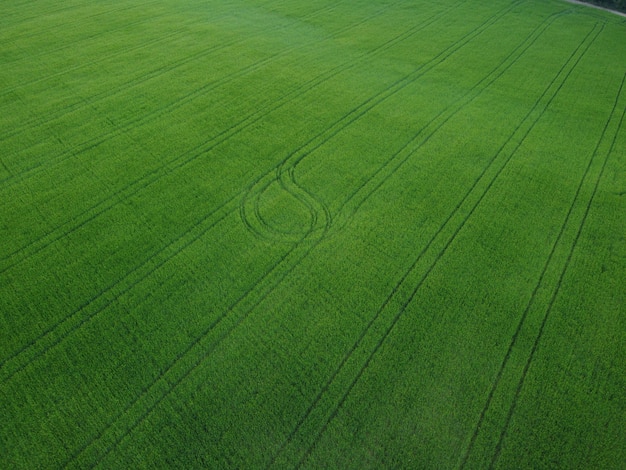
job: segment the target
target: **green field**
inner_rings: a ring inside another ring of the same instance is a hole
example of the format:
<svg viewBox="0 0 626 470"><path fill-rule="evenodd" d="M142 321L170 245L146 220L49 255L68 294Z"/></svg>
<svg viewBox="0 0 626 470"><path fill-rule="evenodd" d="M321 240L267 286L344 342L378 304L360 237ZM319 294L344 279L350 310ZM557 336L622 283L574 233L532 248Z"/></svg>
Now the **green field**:
<svg viewBox="0 0 626 470"><path fill-rule="evenodd" d="M3 0L0 11L0 468L405 468L409 469L486 468L626 469L626 18L558 0L66 0Z"/></svg>

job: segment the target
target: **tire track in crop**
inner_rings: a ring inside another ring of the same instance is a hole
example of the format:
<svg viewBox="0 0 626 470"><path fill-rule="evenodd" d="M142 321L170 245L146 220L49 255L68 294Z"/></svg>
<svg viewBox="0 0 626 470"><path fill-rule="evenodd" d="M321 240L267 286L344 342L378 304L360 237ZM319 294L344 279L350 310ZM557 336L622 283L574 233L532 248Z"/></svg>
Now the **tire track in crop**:
<svg viewBox="0 0 626 470"><path fill-rule="evenodd" d="M151 413L166 396L197 368L213 349L217 347L222 340L229 335L231 331L243 321L247 316L269 293L273 287L250 308L239 317L234 326L228 330L212 345L210 351L205 347L201 348L206 352L193 364L192 369L188 369L179 379L167 381L166 392L147 408L131 426L105 450L105 453L96 461L99 462L109 453L134 429ZM301 262L324 237L316 239L316 243L310 246L303 256L299 258L297 263L291 265L288 269L287 273L280 274L281 280ZM198 339L197 339L193 346L204 339L210 330ZM228 311L223 314L223 318L232 312ZM130 409L135 406L136 402L131 404ZM292 253L295 247L285 256L287 256ZM177 364L174 362L169 369ZM126 414L130 411L127 410L122 413ZM79 450L79 454L83 452L83 450ZM183 356L188 354L184 351ZM212 325L212 329L217 325ZM149 388L155 385L153 383ZM303 240L307 237L304 235ZM278 285L279 281L274 285ZM97 439L101 439L100 435Z"/></svg>
<svg viewBox="0 0 626 470"><path fill-rule="evenodd" d="M580 183L557 238L550 253L536 287L511 342L501 368L504 369L514 347L523 323L536 300L539 290L557 250L557 246L563 237L577 205L584 204L584 209L581 220L577 227L575 235L561 269L558 279L542 316L542 320L538 331L516 387L514 395L497 442L495 450L490 463L490 468L494 468L501 453L503 441L506 435L528 372L543 334L546 325L561 287L582 232L610 156L613 151L620 131L623 125L626 114L626 105L622 112L615 129L608 150L605 154L600 168L596 175L589 175L600 148L605 139L608 130L612 122L616 120L616 111L622 92L626 75L624 75L619 87L612 110ZM585 204L581 195L584 187L593 184L593 189ZM487 402L485 409L491 404ZM491 391L489 397L494 396ZM499 373L498 378L503 374ZM497 383L493 386L497 388Z"/></svg>
<svg viewBox="0 0 626 470"><path fill-rule="evenodd" d="M309 237L321 232L327 232L332 222L332 217L326 204L309 191L295 183L283 183L281 179L281 171L279 166L273 173L263 175L257 179L253 185L249 186L247 194L243 196L239 209L241 221L248 230L260 238L287 243L294 243L302 240L303 236ZM286 230L275 227L265 221L260 211L260 199L267 189L278 181L282 188L299 203L303 205L309 214L309 225L301 230ZM252 191L259 187L257 192Z"/></svg>
<svg viewBox="0 0 626 470"><path fill-rule="evenodd" d="M3 158L0 155L0 167L4 172L5 174L10 176L11 174L10 170L9 169L4 162Z"/></svg>
<svg viewBox="0 0 626 470"><path fill-rule="evenodd" d="M76 322L76 316L96 301L100 301L103 296L113 290L120 291L119 286L121 282L131 276L145 268L148 263L163 251L172 245L178 243L186 237L191 230L190 229L168 245L163 249L151 256L143 263L133 270L125 277L115 282L92 298L59 322L47 329L39 336L21 348L9 357L3 360L0 364L0 373L4 368L5 375L0 374L0 382L5 382L29 364L37 357L46 352L61 341L68 334L60 333L60 339L49 339L50 335L56 331L68 321ZM52 344L45 344L40 346L41 352L36 354L34 358L22 360L22 364L16 365L12 371L6 372L7 364L19 359L41 340L45 340ZM72 330L74 330L92 318L104 309L100 308L93 313L89 315L85 321L81 321ZM387 48L396 43L395 39L386 43L377 49ZM199 225L204 224L210 215L200 220L192 229ZM236 195L223 205L229 205L233 200L237 199L242 195ZM267 173L277 170L280 165L277 165ZM176 168L168 168L167 174ZM140 276L141 280L145 279L148 275ZM125 293L127 289L122 288L120 292ZM9 269L5 267L3 272ZM132 286L138 284L135 281ZM105 304L107 306L112 302L109 302ZM114 297L118 298L121 294Z"/></svg>
<svg viewBox="0 0 626 470"><path fill-rule="evenodd" d="M237 208L237 197L232 197L195 223L192 227L179 237L171 241L125 275L123 279L117 281L98 292L65 317L56 322L35 338L24 345L5 359L0 363L0 385L8 382L18 373L41 357L75 331L93 319L161 267L176 256L223 220Z"/></svg>
<svg viewBox="0 0 626 470"><path fill-rule="evenodd" d="M445 61L449 57L463 47L516 6L518 2L514 2L508 7L486 21L476 29L465 35L458 41L447 48L406 76L396 81L380 93L371 97L352 110L329 128L319 134L302 147L291 154L279 164L275 175L270 174L264 175L250 188L243 199L240 212L242 221L247 228L257 235L270 240L292 242L291 236L287 237L274 227L268 227L260 215L259 202L263 194L273 183L278 182L281 188L309 211L311 223L315 230L328 231L331 221L330 213L324 203L297 183L295 179L295 168L304 159L375 107L411 84L428 72Z"/></svg>
<svg viewBox="0 0 626 470"><path fill-rule="evenodd" d="M419 27L406 32L389 41L371 52L379 53L383 50L387 49L401 40L407 39L409 37L433 22L437 18L433 18ZM316 81L312 80L312 86L316 86L338 74L356 65L360 61L371 54L368 53L362 56L355 62L350 64L346 64L346 66L337 67L329 72L323 80ZM366 18L360 22L347 27L334 33L334 36L340 34L341 34L350 29L360 25L383 13L391 5L387 5L381 10ZM8 257L13 256L26 247L24 247L2 258L4 260ZM103 142L98 140L95 144L93 143L83 150L84 151ZM310 17L320 12L317 11L302 18ZM65 154L76 153L72 150L68 150ZM440 17L444 12L442 12L434 16ZM272 111L278 108L278 106L274 106L270 111ZM325 10L330 9L330 7L322 9ZM338 4L334 3L333 8ZM306 88L303 92L309 91ZM55 230L60 228L58 225ZM117 196L116 192L113 196ZM90 208L87 212L94 208ZM36 243L37 241L28 244ZM119 131L115 134L118 135Z"/></svg>
<svg viewBox="0 0 626 470"><path fill-rule="evenodd" d="M114 91L106 90L56 110L48 115L38 116L22 125L0 135L0 141L16 136L30 130L35 127L63 117L70 113L101 102L163 75L211 54L250 41L250 37L246 36L226 43L215 45L194 53L181 59L173 61L115 87ZM205 85L207 91L212 91L216 88L210 86L214 83L220 82L219 86L227 84L230 80L239 77L257 69L257 64L261 66L304 46L291 46L283 51L261 60L239 71L234 72L209 84ZM69 149L56 156L45 160L46 165L52 160L58 159L62 162L66 157L70 158L84 151L80 146L82 145L89 149L121 134L113 131L110 138L102 140L102 136L98 136L80 145L78 149ZM163 114L161 107L152 112L141 115L139 119L132 119L122 126L125 131L135 126L151 120ZM191 100L205 93L197 93L197 89L182 98L183 102L176 101L165 107L173 106L168 111L177 109ZM322 8L318 11L313 12L302 19L313 17L326 11L331 11L336 8L337 3ZM286 25L279 25L260 32L259 35L286 28ZM29 148L20 148L21 153ZM334 34L341 34L344 30L340 30ZM27 178L29 170L25 170L26 176ZM329 39L324 37L320 42ZM111 132L103 135L108 137ZM185 99L190 94L191 98ZM94 145L90 145L94 142L98 142Z"/></svg>
<svg viewBox="0 0 626 470"><path fill-rule="evenodd" d="M208 329L183 351L154 382L146 387L144 392L119 415L114 420L110 425L84 447L80 449L73 455L68 463L72 463L77 459L97 440L101 440L106 433L115 434L117 423L121 417L133 413L139 416L128 428L119 430L120 436L113 436L109 438L112 442L106 449L103 455L97 458L96 465L142 422L171 392L175 388L198 367L209 354L213 350L259 305L287 275L295 269L306 256L323 240L323 236L318 236L313 244L297 243L253 286L238 299L233 306L222 313L220 317L211 324ZM183 360L192 361L188 357L190 351L200 345L224 319L236 317L232 326L226 327L226 331L213 343L208 346L201 346L201 357L193 362L191 368L184 371L178 379L167 379L166 375ZM138 410L133 410L142 399L152 390L164 388L164 393L152 403L147 405L144 411ZM513 8L517 3L500 12L477 28L485 29ZM272 280L272 285L261 294L254 298L258 285L267 281L273 274L278 280ZM252 305L247 308L241 307L242 312L237 315L232 315L233 311L251 297ZM286 270L275 274L277 268L291 256L297 259L287 264ZM458 44L475 33L471 33L459 39ZM303 236L301 243L310 237L308 233ZM304 251L302 255L297 250Z"/></svg>
<svg viewBox="0 0 626 470"><path fill-rule="evenodd" d="M161 14L152 16L145 18L113 28L90 35L62 45L53 49L43 50L33 54L29 54L12 60L2 61L4 66L25 60L32 61L38 57L56 53L71 48L76 48L76 46L86 41L108 35L109 34L131 28L140 24L149 22L161 18L169 16L171 14L167 12Z"/></svg>
<svg viewBox="0 0 626 470"><path fill-rule="evenodd" d="M560 242L564 236L573 214L585 182L612 121L623 89L624 80L621 81L614 103L609 116L606 121L600 137L578 186L571 204L565 217L532 293L512 336L510 342L488 394L485 404L482 409L466 450L462 458L460 466L461 470L466 466L486 416L513 352L523 327L544 283L549 271L554 259ZM611 148L606 156L600 173L596 179L596 189L602 175L609 154L617 136L618 128L615 133ZM587 215L585 214L579 230L579 235ZM593 196L588 201L587 208L588 212ZM572 252L577 242L577 236L572 246ZM568 260L563 270L563 274L567 266ZM554 293L554 297L558 291L558 286ZM550 310L552 301L547 309ZM545 316L547 319L548 312Z"/></svg>
<svg viewBox="0 0 626 470"><path fill-rule="evenodd" d="M281 165L283 162L280 162L282 163L278 165L272 170L278 169ZM224 205L226 205L230 203L234 198L226 202ZM511 7L507 9L507 11L511 9L512 7L511 5ZM43 335L46 335L50 332L47 332ZM504 12L503 13L499 16L503 16ZM463 38L461 39L466 39L467 36ZM3 362L2 366L6 365ZM304 157L300 158L298 159L300 160ZM387 90L383 90L383 92L388 90L386 89ZM445 50L448 51L446 50L451 49L449 48ZM466 44L468 41L465 42L465 43ZM442 61L438 62L441 63L441 62ZM372 100L367 100L370 101ZM439 55L441 55L440 53ZM438 55L437 57L439 57ZM271 169L270 171L272 171ZM12 373L11 375L13 375ZM393 84L392 85L393 87Z"/></svg>
<svg viewBox="0 0 626 470"><path fill-rule="evenodd" d="M11 16L21 16L20 21L16 22L14 21L8 24L4 24L3 27L6 28L17 27L31 20L43 18L55 15L64 11L73 10L79 9L82 5L75 4L77 5L66 6L42 12L38 10L36 15L23 18L23 11L16 12ZM28 5L32 7L32 2L26 2L22 5ZM3 12L3 18L12 17ZM28 35L27 38L32 36Z"/></svg>
<svg viewBox="0 0 626 470"><path fill-rule="evenodd" d="M364 203L399 170L410 157L431 139L447 122L470 104L512 67L523 55L556 20L572 13L573 9L567 9L552 15L547 18L520 43L505 60L473 86L467 93L448 107L442 110L431 120L417 131L411 139L348 196L343 203L336 219L340 225L333 227L338 231L345 227ZM365 193L359 197L355 197L360 193Z"/></svg>
<svg viewBox="0 0 626 470"><path fill-rule="evenodd" d="M112 90L106 90L58 109L47 115L36 117L6 132L0 136L0 140L5 140L43 125L47 125L52 121L59 119L73 112L89 107L132 89L149 81L153 80L194 61L205 57L234 45L246 41L241 39L229 43L212 46L170 63L159 67L136 77L116 87ZM109 138L104 139L100 136L95 137L82 144L79 144L79 149L68 149L56 156L52 157L55 163L64 161L113 138L121 134L119 132L111 131L103 135ZM137 122L133 121L117 129L127 130L141 122L147 116L151 116L151 112L141 116ZM19 182L30 176L29 172L40 167L36 166L16 174L22 177ZM41 143L36 141L31 147L20 148L18 152L23 152ZM50 160L47 160L39 166L47 165ZM162 108L158 108L155 112L160 112ZM227 84L229 80L225 80L223 84Z"/></svg>
<svg viewBox="0 0 626 470"><path fill-rule="evenodd" d="M380 52L389 48L407 37L405 32L362 56L352 64L345 64L328 71L298 87L278 100L274 100L265 108L261 108L241 121L212 137L207 143L196 147L178 157L172 161L167 162L118 191L102 201L82 212L67 223L61 224L45 235L0 258L3 265L0 269L1 274L46 248L55 242L72 233L125 200L154 183L164 176L170 174L190 163L201 155L209 151L260 120L267 115L283 106L293 99L309 91L375 53Z"/></svg>
<svg viewBox="0 0 626 470"><path fill-rule="evenodd" d="M122 56L126 54L140 50L150 46L164 42L172 38L183 34L183 29L173 31L166 35L129 47L119 50L107 55L98 56L98 58L88 62L82 62L72 67L64 69L48 75L39 77L28 82L23 82L0 91L0 98L26 87L30 86L85 68ZM5 137L0 137L1 141Z"/></svg>
<svg viewBox="0 0 626 470"><path fill-rule="evenodd" d="M71 158L76 158L81 154L125 133L134 127L151 122L165 114L178 109L197 98L226 84L233 80L237 79L257 70L282 56L286 56L299 48L307 47L313 44L327 40L335 36L330 36L297 46L292 46L282 51L265 58L202 86L171 102L150 112L137 116L118 126L106 133L88 140L73 148L68 149L55 156L49 157L44 161L40 162L21 172L16 174L14 178L5 178L0 180L0 184L4 182L4 188L17 184L43 171L49 166L60 164ZM332 34L337 35L351 28L356 27L370 19L381 14L385 11L386 7L357 24L353 24ZM242 40L228 44L228 46L246 41ZM93 105L95 101L84 100ZM114 95L117 91L108 96ZM99 101L107 97L102 97Z"/></svg>
<svg viewBox="0 0 626 470"><path fill-rule="evenodd" d="M10 380L13 376L57 344L71 332L75 330L100 313L113 301L107 303L107 298L112 296L115 300L129 290L122 284L130 280L132 287L152 273L151 263L165 252L169 252L171 247L183 243L196 227L209 224L214 214L242 197L245 193L239 193L228 200L219 208L208 215L202 217L189 229L137 266L124 276L103 289L68 315L49 327L37 337L27 343L0 363L0 384ZM192 154L192 159L177 161L159 168L150 174L155 181L166 174L170 174L203 153L209 151L220 143L241 131L236 125L217 135L223 139L214 143L208 148L195 148L183 155ZM117 192L109 199L111 206L98 207L99 210L80 221L79 225L49 241L46 246L81 227L118 203L128 198L153 181L145 181L142 176L143 185L129 193ZM343 66L330 70L330 75L323 75L302 86L304 90L296 89L293 93L302 93L344 70ZM374 50L379 52L390 47L400 41L406 39L406 33L403 33ZM1 274L28 257L24 257L2 268ZM263 114L256 114L252 121L241 121L247 126L263 117ZM262 177L276 171L280 167L280 163L263 173ZM281 106L293 98L287 95L282 102L276 104L276 108ZM29 255L40 251L45 247L38 246ZM359 60L365 59L371 53L365 53ZM93 312L84 313L89 307L94 308ZM235 212L238 206L234 205L230 212ZM138 277L140 281L133 281L133 277ZM174 250L175 255L180 251ZM105 307L100 306L104 303Z"/></svg>
<svg viewBox="0 0 626 470"><path fill-rule="evenodd" d="M368 356L364 364L359 370L355 378L353 379L321 429L297 465L299 469L304 463L332 420L337 416L339 410L343 405L352 390L369 365L372 359L389 335L423 284L438 262L443 256L456 237L490 189L497 178L543 114L579 62L602 31L604 26L598 29L595 35L586 45L581 54L573 61L575 55L596 29L597 23L575 51L557 75L556 79L570 61L574 63L545 105L530 127L523 135L519 142L506 160L504 165L499 169L479 199L473 206L460 225L446 243L433 262L423 275L407 300L402 303L401 307L392 320L391 324L385 331L381 339L377 341L373 349ZM402 282L409 277L407 273L385 302L382 309L388 304L394 294L399 291ZM459 209L467 198L469 194L457 205ZM430 241L422 252L423 253L427 250L431 243ZM540 100L552 86L553 80ZM450 216L443 225L445 226L451 218ZM413 263L411 269L415 267L417 263ZM371 327L372 321L367 328ZM339 375L335 372L334 376ZM349 352L350 356L353 350ZM379 309L377 316L381 310ZM438 233L441 233L441 228Z"/></svg>
<svg viewBox="0 0 626 470"><path fill-rule="evenodd" d="M52 119L62 117L71 112L99 102L146 81L162 75L162 73L158 73L143 80L140 80L149 74L137 77L123 85L116 88L114 93L108 94L105 92L90 97L77 103L74 103L57 111L57 113L51 117L48 116L40 121L46 123ZM337 6L346 0L342 0L322 7L298 18L300 20L310 19L325 12L334 10ZM247 35L245 39L236 40L205 50L209 53L249 41L251 37ZM185 59L169 64L173 66L165 72L176 69L178 65L182 65L204 56L192 55ZM269 32L279 30L287 27L289 25L279 25L258 33L258 35L263 35ZM0 136L0 140L17 134L25 129L19 128L8 134ZM149 73L154 73L162 68L159 68ZM35 121L26 124L37 124ZM339 34L343 31L339 31L334 34ZM226 12L223 16L229 16ZM167 14L159 16L166 16Z"/></svg>
<svg viewBox="0 0 626 470"><path fill-rule="evenodd" d="M505 142L491 159L465 195L461 199L451 213L417 256L370 321L316 396L303 416L289 435L286 443L282 444L280 448L282 452L294 439L335 382L340 379L339 375L367 337L368 332L376 327L383 328L377 325L377 321L394 301L400 302L397 312L393 316L389 325L383 329L382 335L374 344L368 353L363 353L367 357L343 392L339 392L340 400L332 406L332 410L298 462L297 467L301 467L317 444L319 440L344 404L347 398L408 307L423 284L489 191L497 179L560 90L574 69L604 28L596 23L592 29L572 53L527 114ZM409 284L409 277L415 274L421 261L440 238L444 239L443 233L447 226L451 226L455 215L462 214L461 210L474 193L480 193L477 200L472 204L465 216L459 215L462 219L447 240L441 240L442 246L420 276L417 282L405 300L396 300L405 284ZM487 177L487 173L497 160L505 160L491 177ZM477 189L484 180L486 185L483 190ZM274 464L280 456L276 455L270 465ZM505 151L510 144L512 148L507 155Z"/></svg>
<svg viewBox="0 0 626 470"><path fill-rule="evenodd" d="M92 35L87 37L76 40L71 43L56 49L40 51L38 54L30 54L26 57L16 59L11 61L5 62L5 64L12 63L26 59L31 60L36 57L49 54L54 53L69 47L73 47L82 42L108 33L117 31L121 29L141 23L160 18L170 16L171 12L167 11L162 14L145 18L134 23L130 23L124 26ZM119 9L110 10L87 16L82 20L94 17L116 13L125 10L137 8L144 8L149 5L162 5L162 2L158 1L149 1L142 4L118 8ZM42 29L40 28L32 34L15 37L11 39L28 39L34 36L41 35ZM58 24L52 25L45 30L49 30L61 27L66 29L69 25L64 23L63 25ZM59 11L73 9L77 6L59 9ZM31 19L40 18L41 14L28 18ZM84 21L79 22L81 23L70 24L74 27L83 23ZM334 3L334 6L346 0L341 0Z"/></svg>
<svg viewBox="0 0 626 470"><path fill-rule="evenodd" d="M81 9L86 4L78 2L76 4L59 8L55 8L47 11L42 12L39 6L33 5L33 1L28 1L18 5L14 5L15 9L11 14L6 14L10 12L3 12L3 19L19 16L21 21L17 22L14 21L1 25L6 28L9 28L20 25L31 20L44 18L49 16L53 16L65 11ZM25 6L28 6L37 11L37 14L29 17L24 17L23 15ZM108 12L115 12L119 10L133 8L132 5L131 7L118 8L87 16L90 17L99 16ZM156 1L150 1L136 6L142 7L152 3L159 3Z"/></svg>
<svg viewBox="0 0 626 470"><path fill-rule="evenodd" d="M176 355L171 363L150 383L145 386L134 400L108 423L105 428L73 453L64 466L73 464L78 460L77 467L95 467L159 405L178 385L191 375L234 329L238 327L258 305L262 303L273 291L313 250L322 240L321 235L313 244L301 243L312 238L306 232L299 242L292 245L269 269L259 280L247 289L226 309L222 312L203 330L199 336ZM104 439L106 448L93 450L93 446ZM123 417L133 421L127 426L119 422ZM217 329L229 321L228 325L222 327L223 332ZM92 457L89 453L97 453Z"/></svg>
<svg viewBox="0 0 626 470"><path fill-rule="evenodd" d="M119 282L117 282L100 292L93 298L83 305L77 310L56 324L51 328L47 329L44 333L37 338L3 361L0 365L0 370L6 369L7 362L11 361L15 359L37 343L39 340L47 338L55 330L69 319L74 317L87 306L99 299L106 293L118 286ZM30 361L25 364L20 365L12 372L5 374L5 381L10 379L16 372L23 369L26 365L33 361ZM144 264L133 270L130 274L134 273L145 266L146 262ZM177 242L186 234L184 234L178 239L174 241ZM44 352L51 348L49 347L45 347ZM155 253L148 261L157 255ZM58 344L57 340L52 344ZM93 317L95 315L90 315L89 318ZM81 326L84 322L80 322ZM99 313L101 310L97 310ZM226 204L230 202L229 200Z"/></svg>
<svg viewBox="0 0 626 470"><path fill-rule="evenodd" d="M554 14L547 18L519 44L505 60L473 86L464 96L438 114L417 132L412 138L365 181L351 193L341 205L338 214L348 212L348 216L342 221L344 227L366 200L372 195L417 151L440 129L455 115L477 98L481 93L487 89L517 62L524 54L545 32L556 20L573 11L569 9ZM272 466L278 456L313 410L314 405L332 382L349 357L346 356L329 380L326 385L318 395L318 399L308 408L301 419L278 450L268 467ZM368 187L374 186L356 200L355 206L350 206L351 201ZM400 284L404 282L407 276L403 276L390 296L396 295ZM390 171L383 171L392 164L394 164ZM363 334L356 343L362 341ZM440 233L440 228L435 237Z"/></svg>
<svg viewBox="0 0 626 470"><path fill-rule="evenodd" d="M180 30L173 31L168 34L137 45L132 47L119 50L107 55L103 55L94 60L87 62L82 62L77 65L46 76L39 77L29 82L24 82L0 91L0 97L6 96L14 91L72 72L95 65L131 52L137 51L149 46L163 42L175 36L184 34L181 28ZM302 19L309 18L331 8L328 6L321 8L302 17ZM336 2L332 4L333 8L343 2ZM220 18L227 15L223 14Z"/></svg>
<svg viewBox="0 0 626 470"><path fill-rule="evenodd" d="M28 33L11 37L11 41L20 40L28 40L38 36L42 36L46 35L51 31L57 29L65 31L69 28L75 29L90 20L97 17L112 14L118 14L123 11L134 9L139 9L144 8L149 5L155 5L160 3L157 1L152 0L138 5L124 6L82 17L76 21L68 23L64 22L58 22L47 27L43 28L35 28ZM58 11L74 10L81 7L76 5L69 7L63 8ZM22 22L26 22L32 19L41 19L42 15L37 15ZM35 57L45 54L41 52L34 56Z"/></svg>
<svg viewBox="0 0 626 470"><path fill-rule="evenodd" d="M0 275L19 263L48 247L53 243L77 230L89 222L165 176L187 165L203 154L209 151L288 103L292 100L305 94L341 73L411 37L419 31L439 19L445 12L441 12L428 19L423 23L404 32L360 56L352 62L348 62L325 72L296 88L279 99L268 102L267 106L258 110L232 126L218 133L205 143L193 148L171 161L165 163L132 182L74 217L69 221L59 225L43 236L0 258ZM278 167L274 167L266 173L276 171ZM267 175L263 174L261 178Z"/></svg>

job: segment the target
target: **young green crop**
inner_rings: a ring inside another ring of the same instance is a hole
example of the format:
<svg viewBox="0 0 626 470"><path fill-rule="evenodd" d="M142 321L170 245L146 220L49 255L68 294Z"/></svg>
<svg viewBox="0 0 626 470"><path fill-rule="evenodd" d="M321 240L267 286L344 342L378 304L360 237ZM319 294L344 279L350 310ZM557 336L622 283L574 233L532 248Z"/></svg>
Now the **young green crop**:
<svg viewBox="0 0 626 470"><path fill-rule="evenodd" d="M626 459L624 357L626 289L626 187L626 24L620 16L561 1L546 1L262 0L59 2L5 2L0 17L0 269L0 467L7 468L105 467L310 468L616 468Z"/></svg>

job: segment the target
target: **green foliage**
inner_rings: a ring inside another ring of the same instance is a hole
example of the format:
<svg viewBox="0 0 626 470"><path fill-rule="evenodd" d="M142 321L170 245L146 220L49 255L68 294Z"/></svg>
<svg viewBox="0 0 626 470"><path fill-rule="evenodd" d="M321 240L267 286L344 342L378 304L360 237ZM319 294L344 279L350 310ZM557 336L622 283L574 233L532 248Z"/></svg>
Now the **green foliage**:
<svg viewBox="0 0 626 470"><path fill-rule="evenodd" d="M294 0L32 1L4 1L0 21L0 412L0 468L268 468L619 468L626 459L625 311L626 299L626 52L624 18L559 1Z"/></svg>

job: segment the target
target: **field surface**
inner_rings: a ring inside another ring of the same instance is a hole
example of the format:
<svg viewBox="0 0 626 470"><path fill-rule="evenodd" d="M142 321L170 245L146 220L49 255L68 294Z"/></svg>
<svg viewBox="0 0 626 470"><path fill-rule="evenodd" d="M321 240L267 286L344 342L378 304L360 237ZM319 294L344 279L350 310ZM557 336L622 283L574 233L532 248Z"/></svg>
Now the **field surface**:
<svg viewBox="0 0 626 470"><path fill-rule="evenodd" d="M435 468L626 468L626 18L556 0L66 0L2 0L0 14L0 468Z"/></svg>

